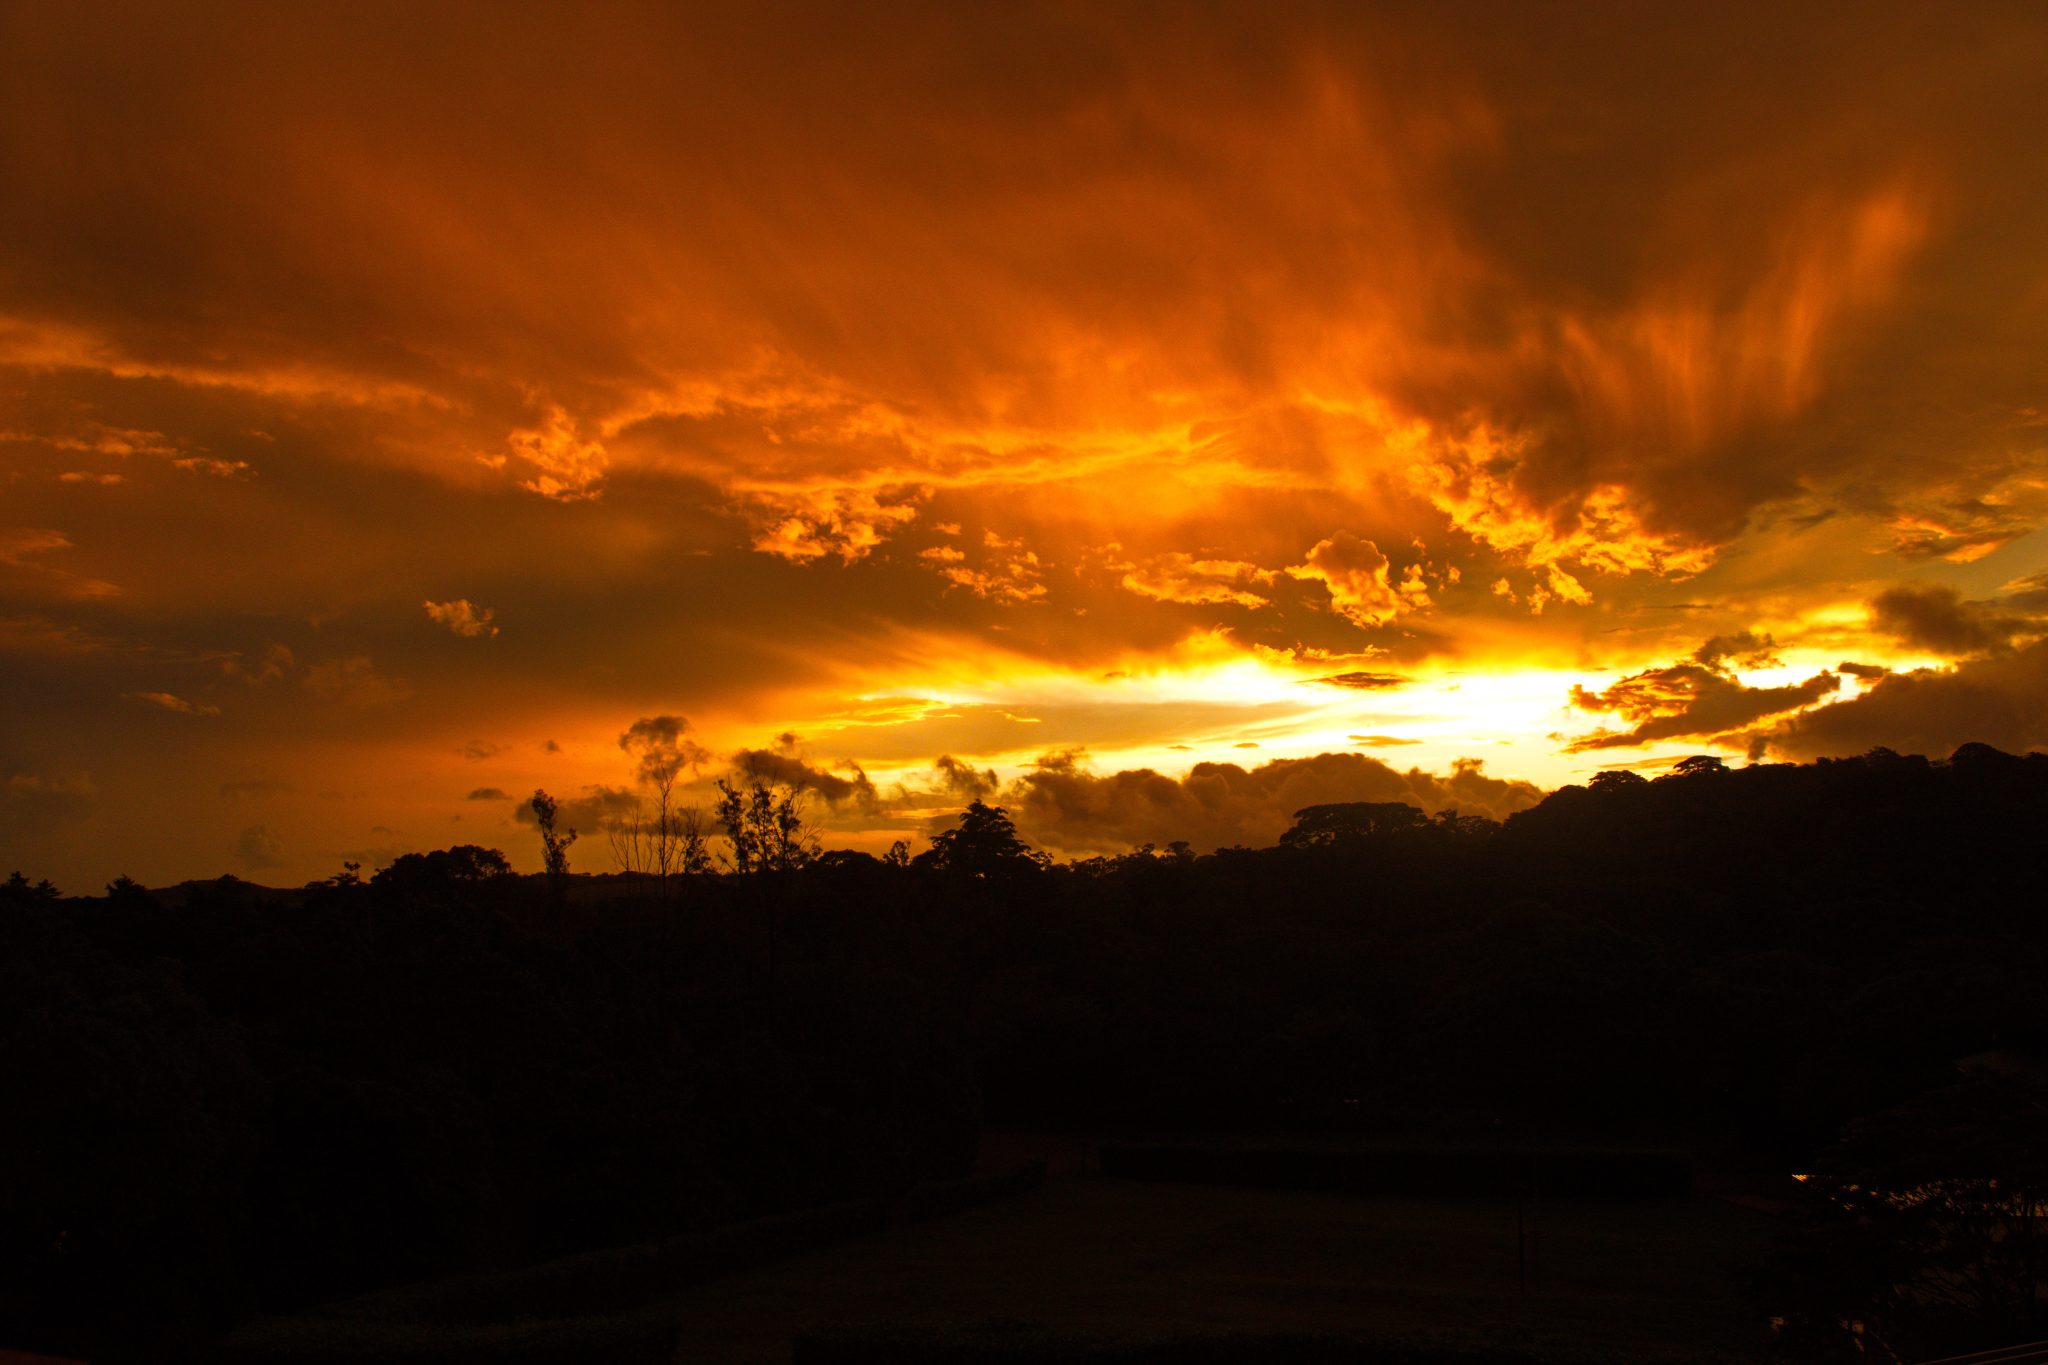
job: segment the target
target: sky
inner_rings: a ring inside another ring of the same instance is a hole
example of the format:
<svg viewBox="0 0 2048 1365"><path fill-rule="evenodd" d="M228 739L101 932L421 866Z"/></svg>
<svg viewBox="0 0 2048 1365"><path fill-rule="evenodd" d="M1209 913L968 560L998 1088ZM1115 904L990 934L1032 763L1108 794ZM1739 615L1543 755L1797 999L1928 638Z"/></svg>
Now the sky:
<svg viewBox="0 0 2048 1365"><path fill-rule="evenodd" d="M2037 5L292 5L114 6L0 1L0 863L83 893L120 874L157 884L226 872L280 886L470 841L539 865L524 798L544 786L584 833L571 865L608 871L602 824L627 808L649 755L681 758L690 801L733 770L804 781L828 846L913 845L973 797L1005 804L1029 839L1062 855L1271 842L1303 804L1385 799L1497 818L1610 766L1653 772L1695 752L1737 763L2048 741L2048 17Z"/></svg>

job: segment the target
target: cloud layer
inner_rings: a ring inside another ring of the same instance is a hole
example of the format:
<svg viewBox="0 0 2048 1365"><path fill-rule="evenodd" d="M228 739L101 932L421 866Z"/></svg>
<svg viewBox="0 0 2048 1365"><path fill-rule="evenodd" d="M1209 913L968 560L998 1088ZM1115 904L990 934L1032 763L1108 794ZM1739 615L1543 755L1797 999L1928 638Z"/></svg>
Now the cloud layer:
<svg viewBox="0 0 2048 1365"><path fill-rule="evenodd" d="M1266 847L1292 825L1294 813L1305 806L1338 802L1404 802L1431 814L1444 810L1496 819L1535 804L1544 793L1532 784L1489 777L1477 760L1457 764L1448 775L1398 769L1358 754L1327 754L1268 762L1249 770L1231 763L1199 763L1180 779L1147 769L1094 773L1069 753L1046 756L1003 792L1021 833L1037 843L1070 854L1115 853L1146 843L1162 846L1181 839L1202 853L1229 846Z"/></svg>
<svg viewBox="0 0 2048 1365"><path fill-rule="evenodd" d="M1175 14L1118 6L680 8L626 3L591 10L442 5L397 25L359 6L215 5L200 14L16 5L0 14L0 663L0 772L50 784L92 773L89 802L34 788L4 852L72 879L203 874L255 827L272 876L325 875L343 852L523 834L479 789L607 800L660 762L740 753L806 778L854 833L947 753L977 782L1069 745L1176 786L1247 744L1303 762L1356 736L1443 773L1461 756L1552 785L1606 759L1707 744L1792 751L1947 734L1932 716L1975 687L2008 738L2031 734L2023 685L2044 616L2048 197L2048 21L2028 7L1913 8L1268 6ZM1744 632L1777 640L1777 665L1699 647ZM690 731L618 742L639 720L688 715ZM184 796L242 789L236 810ZM134 867L101 867L118 836Z"/></svg>

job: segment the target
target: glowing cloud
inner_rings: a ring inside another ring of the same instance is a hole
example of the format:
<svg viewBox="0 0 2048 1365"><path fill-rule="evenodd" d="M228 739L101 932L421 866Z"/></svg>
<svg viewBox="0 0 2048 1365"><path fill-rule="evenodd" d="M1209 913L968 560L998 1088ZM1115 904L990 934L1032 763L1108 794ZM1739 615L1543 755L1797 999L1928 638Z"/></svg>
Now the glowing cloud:
<svg viewBox="0 0 2048 1365"><path fill-rule="evenodd" d="M220 707L202 703L196 703L166 692L156 691L148 691L130 694L136 699L163 710L178 714L207 717L220 716Z"/></svg>
<svg viewBox="0 0 2048 1365"><path fill-rule="evenodd" d="M1397 581L1390 579L1390 561L1373 542L1342 531L1315 544L1307 553L1306 562L1286 571L1296 578L1317 580L1326 585L1334 610L1358 626L1372 628L1387 625L1404 614L1430 606L1430 598L1419 565L1410 565Z"/></svg>
<svg viewBox="0 0 2048 1365"><path fill-rule="evenodd" d="M448 601L427 600L422 604L427 616L456 635L467 638L482 638L496 636L499 632L493 621L493 610L475 606L466 599L455 599Z"/></svg>

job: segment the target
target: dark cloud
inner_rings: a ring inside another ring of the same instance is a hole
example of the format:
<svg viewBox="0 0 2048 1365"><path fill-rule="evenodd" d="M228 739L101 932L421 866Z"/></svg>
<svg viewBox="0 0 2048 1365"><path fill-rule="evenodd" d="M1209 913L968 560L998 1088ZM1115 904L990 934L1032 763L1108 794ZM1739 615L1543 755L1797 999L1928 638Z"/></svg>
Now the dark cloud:
<svg viewBox="0 0 2048 1365"><path fill-rule="evenodd" d="M1901 584L1879 593L1870 604L1874 626L1907 646L1952 657L2001 650L2032 624L2027 618L2001 612L1990 604L1965 601L1957 590L1941 584Z"/></svg>
<svg viewBox="0 0 2048 1365"><path fill-rule="evenodd" d="M996 790L999 784L996 772L992 769L978 769L950 755L942 755L934 762L933 769L941 791L966 801L986 798Z"/></svg>
<svg viewBox="0 0 2048 1365"><path fill-rule="evenodd" d="M2009 582L2001 590L1999 606L2035 614L2048 614L2048 570Z"/></svg>
<svg viewBox="0 0 2048 1365"><path fill-rule="evenodd" d="M1347 737L1355 743L1365 747L1380 748L1410 746L1420 744L1422 740L1387 735L1369 734L1354 734Z"/></svg>
<svg viewBox="0 0 2048 1365"><path fill-rule="evenodd" d="M557 821L560 828L577 830L581 834L594 835L619 820L634 815L640 807L641 798L629 789L598 784L584 785L573 794L557 796ZM538 826L529 801L522 800L513 809L514 822L528 826Z"/></svg>
<svg viewBox="0 0 2048 1365"><path fill-rule="evenodd" d="M1270 846L1292 824L1294 812L1310 805L1355 801L1402 801L1430 813L1445 809L1498 819L1540 801L1544 792L1530 783L1490 778L1477 760L1459 761L1448 775L1397 769L1360 754L1323 754L1308 758L1275 760L1248 770L1235 764L1200 763L1179 779L1146 768L1095 774L1072 752L1050 754L1003 790L1002 798L1025 835L1039 845L1069 854L1116 852L1144 843L1160 845L1183 839L1201 851L1233 845Z"/></svg>
<svg viewBox="0 0 2048 1365"><path fill-rule="evenodd" d="M1775 642L1770 635L1749 631L1711 637L1694 652L1694 660L1710 668L1718 668L1728 664L1745 668L1762 668L1775 665L1778 661Z"/></svg>
<svg viewBox="0 0 2048 1365"><path fill-rule="evenodd" d="M1395 689L1403 685L1409 680L1399 675L1365 671L1350 671L1307 680L1313 684L1351 690L1368 691Z"/></svg>
<svg viewBox="0 0 2048 1365"><path fill-rule="evenodd" d="M1645 671L1626 677L1597 693L1577 684L1570 692L1571 704L1582 710L1614 713L1635 724L1627 731L1600 731L1572 740L1568 747L1574 752L1643 745L1664 740L1695 736L1718 737L1738 732L1764 718L1815 704L1839 690L1839 678L1825 671L1797 684L1779 687L1750 687L1719 664L1699 661L1710 650L1703 648L1693 661Z"/></svg>
<svg viewBox="0 0 2048 1365"><path fill-rule="evenodd" d="M689 722L680 716L658 715L636 719L618 738L618 748L634 756L637 764L636 775L643 782L675 777L687 769L693 772L711 759L710 752L688 736Z"/></svg>
<svg viewBox="0 0 2048 1365"><path fill-rule="evenodd" d="M812 765L800 755L795 735L784 734L774 749L749 749L736 752L730 761L742 780L778 783L811 792L831 806L867 813L877 812L882 804L874 784L859 764L843 763L834 771Z"/></svg>
<svg viewBox="0 0 2048 1365"><path fill-rule="evenodd" d="M508 792L496 787L479 787L470 791L464 799L471 801L504 801L512 799Z"/></svg>
<svg viewBox="0 0 2048 1365"><path fill-rule="evenodd" d="M1940 559L1964 563L1972 562L2012 542L2041 524L2044 509L2048 508L2035 464L2033 470L2023 464L1979 474L1968 482L1996 489L1994 496L1958 496L1940 491L1929 497L1899 499L1890 509L1891 551L1907 561Z"/></svg>
<svg viewBox="0 0 2048 1365"><path fill-rule="evenodd" d="M2048 747L2048 641L2040 641L2011 652L1967 660L1951 668L1895 673L1880 678L1859 696L1801 714L1772 728L1765 737L1771 752L1797 759L1858 754L1879 746L1942 757L1966 743L1979 742L2017 754Z"/></svg>
<svg viewBox="0 0 2048 1365"><path fill-rule="evenodd" d="M690 723L680 716L658 715L636 719L619 737L618 746L629 753L636 750L673 750L679 748Z"/></svg>

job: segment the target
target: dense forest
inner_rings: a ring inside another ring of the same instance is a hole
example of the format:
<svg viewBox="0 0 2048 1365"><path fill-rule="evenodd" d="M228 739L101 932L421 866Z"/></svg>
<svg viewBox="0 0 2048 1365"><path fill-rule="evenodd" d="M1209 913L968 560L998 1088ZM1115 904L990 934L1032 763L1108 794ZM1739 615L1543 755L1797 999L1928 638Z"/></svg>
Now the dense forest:
<svg viewBox="0 0 2048 1365"><path fill-rule="evenodd" d="M512 875L491 849L454 848L285 892L232 880L74 898L18 875L0 893L0 1172L0 1319L5 1342L104 1358L162 1358L245 1317L456 1269L499 1266L902 1188L968 1169L984 1130L1108 1133L1342 1131L1394 1124L1451 1134L1506 1128L1600 1141L1682 1143L1787 1170L1853 1173L1907 1162L1913 1187L2039 1180L2048 1002L2040 849L2048 818L2048 759L1968 746L1945 761L1895 755L1736 769L1698 758L1655 780L1611 772L1497 824L1385 805L1313 806L1273 849L1159 850L1057 865L1023 847L1001 811L977 804L914 859L841 852L674 877ZM1824 1226L1765 1275L1827 1319L1835 1299L1898 1283L1826 1252ZM2039 1309L2032 1282L1956 1309L2024 1316ZM1990 1080L1958 1060L2002 1057Z"/></svg>

